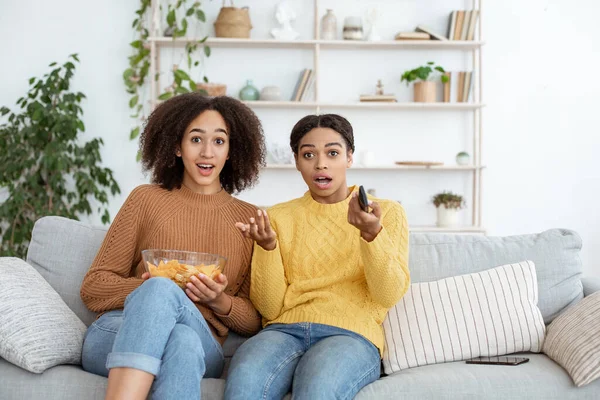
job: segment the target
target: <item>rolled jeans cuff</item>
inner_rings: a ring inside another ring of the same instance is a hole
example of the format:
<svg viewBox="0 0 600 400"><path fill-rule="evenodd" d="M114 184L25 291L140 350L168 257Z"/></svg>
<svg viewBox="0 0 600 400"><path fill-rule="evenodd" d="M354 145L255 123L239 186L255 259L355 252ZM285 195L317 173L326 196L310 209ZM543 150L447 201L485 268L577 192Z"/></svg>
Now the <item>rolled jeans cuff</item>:
<svg viewBox="0 0 600 400"><path fill-rule="evenodd" d="M161 360L157 358L140 353L122 352L113 352L107 355L106 368L110 370L112 368L131 368L138 369L156 376L160 370Z"/></svg>

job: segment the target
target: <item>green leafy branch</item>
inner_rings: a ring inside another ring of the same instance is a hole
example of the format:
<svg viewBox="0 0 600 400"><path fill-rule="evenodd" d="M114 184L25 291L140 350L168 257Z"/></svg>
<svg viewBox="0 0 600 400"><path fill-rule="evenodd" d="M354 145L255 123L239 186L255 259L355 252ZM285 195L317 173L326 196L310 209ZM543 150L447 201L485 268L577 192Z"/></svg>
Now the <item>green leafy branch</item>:
<svg viewBox="0 0 600 400"><path fill-rule="evenodd" d="M435 62L428 62L427 65L418 67L412 70L408 70L404 72L401 78L401 82L406 81L407 86L412 82L417 80L426 81L435 79L438 74L433 72L436 71L441 74L441 82L446 84L449 80L448 75L445 75L446 72L443 67L439 66L434 66Z"/></svg>
<svg viewBox="0 0 600 400"><path fill-rule="evenodd" d="M132 28L137 32L138 38L130 43L134 53L129 57L129 67L122 73L127 92L130 96L129 106L133 111L131 117L136 119L140 122L130 130L130 139L134 140L139 136L141 129L141 123L145 118L145 108L143 98L144 88L148 80L151 53L149 40L149 31L146 26L151 8L151 0L140 0L140 7L136 12L136 17L132 24ZM186 36L190 23L194 20L201 23L206 23L206 16L199 1L195 1L188 7L188 0L177 0L176 5L168 4L166 18L167 26L166 35L172 36L173 40ZM177 94L197 90L197 83L190 77L190 73L183 70L177 64L172 67L172 74L173 83L158 96L158 100L165 100ZM200 65L202 57L210 57L211 49L205 43L208 38L207 36L200 40L187 42L185 47L188 71ZM152 79L157 80L160 74L158 71ZM203 52L197 57L198 52L201 47ZM203 80L208 83L208 78L204 75Z"/></svg>

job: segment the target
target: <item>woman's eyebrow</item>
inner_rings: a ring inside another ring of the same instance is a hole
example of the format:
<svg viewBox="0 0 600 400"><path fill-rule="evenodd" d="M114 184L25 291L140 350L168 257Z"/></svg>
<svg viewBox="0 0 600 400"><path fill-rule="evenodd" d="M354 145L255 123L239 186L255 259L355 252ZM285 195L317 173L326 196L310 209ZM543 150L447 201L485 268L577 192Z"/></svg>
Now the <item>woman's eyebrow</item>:
<svg viewBox="0 0 600 400"><path fill-rule="evenodd" d="M207 133L204 129L198 128L194 128L190 130L189 133L194 132L203 133ZM225 129L221 128L217 128L213 131L216 132L220 132L225 134L228 135L228 133Z"/></svg>

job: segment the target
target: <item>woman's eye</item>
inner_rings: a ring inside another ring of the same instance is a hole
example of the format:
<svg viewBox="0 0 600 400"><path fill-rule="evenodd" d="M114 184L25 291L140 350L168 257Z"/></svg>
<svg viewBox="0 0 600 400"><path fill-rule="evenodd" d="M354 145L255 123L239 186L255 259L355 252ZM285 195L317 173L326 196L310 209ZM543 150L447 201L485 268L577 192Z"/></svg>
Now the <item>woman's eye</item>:
<svg viewBox="0 0 600 400"><path fill-rule="evenodd" d="M198 137L194 137L190 140L194 143L200 143L201 139Z"/></svg>
<svg viewBox="0 0 600 400"><path fill-rule="evenodd" d="M224 139L220 138L216 139L215 142L219 145L221 145L225 143Z"/></svg>
<svg viewBox="0 0 600 400"><path fill-rule="evenodd" d="M329 155L334 157L338 155L339 153L337 151L333 150L329 152Z"/></svg>
<svg viewBox="0 0 600 400"><path fill-rule="evenodd" d="M303 156L305 158L312 158L313 156L313 154L311 153L304 153Z"/></svg>

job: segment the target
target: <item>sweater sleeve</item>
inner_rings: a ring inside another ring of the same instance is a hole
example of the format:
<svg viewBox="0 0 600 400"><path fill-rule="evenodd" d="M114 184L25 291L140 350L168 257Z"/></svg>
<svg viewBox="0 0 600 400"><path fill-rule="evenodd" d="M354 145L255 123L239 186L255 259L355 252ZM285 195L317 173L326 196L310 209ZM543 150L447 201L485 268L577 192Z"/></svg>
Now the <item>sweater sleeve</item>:
<svg viewBox="0 0 600 400"><path fill-rule="evenodd" d="M137 187L129 196L119 211L109 229L92 265L83 280L80 292L81 297L84 303L91 311L100 312L123 308L126 297L144 281L140 278L130 276L132 271L139 237L139 223L140 201L143 195Z"/></svg>
<svg viewBox="0 0 600 400"><path fill-rule="evenodd" d="M221 321L224 325L238 333L245 336L250 336L257 333L261 327L261 318L249 298L250 288L250 282L251 276L249 273L244 280L240 289L236 295L232 296L232 307L228 315L215 314Z"/></svg>
<svg viewBox="0 0 600 400"><path fill-rule="evenodd" d="M264 318L269 321L276 319L280 314L283 307L284 298L288 286L281 254L280 245L279 240L274 250L268 251L255 243L253 257L252 261L251 276L250 298L257 309Z"/></svg>
<svg viewBox="0 0 600 400"><path fill-rule="evenodd" d="M410 276L408 266L408 245L409 241L408 226L403 208L398 203L392 203L392 207L382 216L382 229L373 241L368 242L360 238L360 245L361 257L364 264L364 271L369 292L373 300L389 309L399 301L409 288L410 282Z"/></svg>

